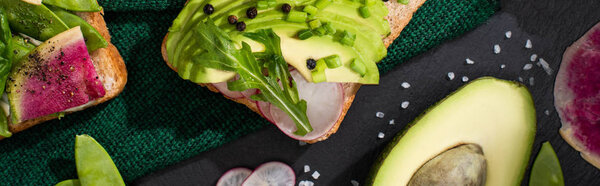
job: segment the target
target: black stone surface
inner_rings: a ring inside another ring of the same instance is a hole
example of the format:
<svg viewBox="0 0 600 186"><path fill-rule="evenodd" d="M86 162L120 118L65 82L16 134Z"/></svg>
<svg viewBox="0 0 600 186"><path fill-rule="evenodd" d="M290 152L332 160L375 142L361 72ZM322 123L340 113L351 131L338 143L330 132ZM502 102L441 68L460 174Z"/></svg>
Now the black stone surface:
<svg viewBox="0 0 600 186"><path fill-rule="evenodd" d="M600 171L582 159L579 154L562 139L558 132L561 125L553 104L553 84L564 50L600 20L600 0L507 0L502 2L502 9L485 24L459 38L453 40L408 61L382 77L380 86L363 86L338 132L329 139L312 145L300 146L297 141L287 137L274 126L244 137L238 140L137 180L133 185L214 185L219 177L228 169L241 166L253 169L262 163L270 161L281 161L292 166L297 175L297 180L312 180L317 185L351 185L350 180L358 180L362 185L372 165L385 145L411 121L429 107L464 84L461 80L463 75L472 80L484 76L489 76L518 81L520 76L531 90L537 110L537 132L532 154L522 186L527 184L533 160L543 141L550 141L557 152L565 179L566 185L600 185ZM552 75L548 75L534 63L534 69L524 71L523 66L529 62L531 54L536 54L547 61L555 71ZM498 43L502 49L500 54L494 54L492 47ZM527 39L531 39L534 48L528 50L524 47ZM457 77L451 81L447 79L447 72L454 72ZM385 118L381 119L374 117L377 111L385 112ZM322 175L316 180L312 179L311 175L316 170ZM408 109L400 108L402 101L410 101ZM303 165L309 165L312 170L308 173L303 173ZM506 39L504 35L506 31L512 31L512 39ZM409 82L412 86L407 89L401 87L402 82ZM476 62L472 65L465 65L466 57ZM385 132L384 139L377 139L378 132ZM388 125L390 119L395 119L395 125ZM529 84L530 77L534 77L534 85ZM505 64L507 68L501 69L501 64ZM544 114L545 109L549 111L549 115Z"/></svg>

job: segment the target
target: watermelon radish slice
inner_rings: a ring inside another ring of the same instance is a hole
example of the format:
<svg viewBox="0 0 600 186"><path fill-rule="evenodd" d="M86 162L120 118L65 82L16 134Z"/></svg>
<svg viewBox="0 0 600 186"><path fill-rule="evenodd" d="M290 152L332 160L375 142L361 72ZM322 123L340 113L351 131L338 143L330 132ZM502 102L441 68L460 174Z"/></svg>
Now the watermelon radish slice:
<svg viewBox="0 0 600 186"><path fill-rule="evenodd" d="M7 84L7 91L11 108L12 123L16 123L63 111L67 109L79 106L104 96L105 90L96 72L87 49L83 35L79 27L75 27L57 35L49 39L36 48L29 54L14 65Z"/></svg>
<svg viewBox="0 0 600 186"><path fill-rule="evenodd" d="M296 83L300 99L306 100L307 104L307 116L314 130L304 136L295 135L296 126L293 120L284 111L272 105L269 112L273 121L279 129L292 138L304 141L308 141L318 139L327 134L333 126L334 127L342 112L344 99L343 87L341 83L316 83L307 82L298 71L291 71L291 75Z"/></svg>
<svg viewBox="0 0 600 186"><path fill-rule="evenodd" d="M295 182L295 174L291 167L283 163L279 162L269 162L261 165L255 170L252 173L243 183L242 186L294 186Z"/></svg>
<svg viewBox="0 0 600 186"><path fill-rule="evenodd" d="M241 186L244 181L248 177L249 177L252 172L250 169L244 168L233 168L221 176L216 185L217 186Z"/></svg>
<svg viewBox="0 0 600 186"><path fill-rule="evenodd" d="M564 54L560 68L556 79L554 92L555 100L555 106L562 122L562 126L560 132L563 138L573 147L580 152L584 159L598 168L600 168L600 73L600 37L600 23L597 24L581 38L568 48Z"/></svg>

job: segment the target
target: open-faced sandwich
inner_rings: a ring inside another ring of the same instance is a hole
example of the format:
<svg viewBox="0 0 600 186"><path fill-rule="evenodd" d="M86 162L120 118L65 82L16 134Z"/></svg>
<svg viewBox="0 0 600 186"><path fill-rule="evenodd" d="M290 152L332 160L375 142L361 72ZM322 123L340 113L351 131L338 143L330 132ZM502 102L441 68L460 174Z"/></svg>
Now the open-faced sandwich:
<svg viewBox="0 0 600 186"><path fill-rule="evenodd" d="M102 9L95 0L64 1L60 0L0 0L0 92L4 93L1 104L0 115L0 138L10 137L12 133L19 132L42 122L49 120L102 103L117 96L123 89L127 80L127 74L124 62L115 46L110 43L110 37L102 15Z"/></svg>
<svg viewBox="0 0 600 186"><path fill-rule="evenodd" d="M335 133L354 99L356 92L362 84L379 84L379 72L376 64L387 55L387 47L392 43L425 0L396 1L362 0L190 0L175 20L163 42L162 53L167 64L183 78L207 87L210 91L220 92L233 101L244 104L279 127L285 134L293 138L311 143L323 140Z"/></svg>

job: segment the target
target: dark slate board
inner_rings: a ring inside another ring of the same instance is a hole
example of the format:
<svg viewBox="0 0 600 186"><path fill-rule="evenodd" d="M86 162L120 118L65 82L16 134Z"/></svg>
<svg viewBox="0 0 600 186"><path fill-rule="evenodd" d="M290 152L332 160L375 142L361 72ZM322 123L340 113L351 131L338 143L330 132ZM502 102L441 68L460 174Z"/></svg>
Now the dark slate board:
<svg viewBox="0 0 600 186"><path fill-rule="evenodd" d="M301 146L295 141L287 137L273 126L233 142L137 180L134 185L214 185L219 177L228 169L239 166L253 168L264 162L273 161L281 161L291 165L296 172L298 180L312 180L318 185L351 185L350 180L357 180L362 184L375 160L385 145L412 120L429 107L464 84L460 79L467 75L471 80L483 76L492 76L515 81L522 77L532 93L537 111L538 128L530 163L522 184L528 183L529 170L542 142L550 141L558 154L567 185L600 185L600 171L583 160L578 153L563 140L558 133L561 124L553 106L553 84L564 50L596 23L600 21L600 0L507 0L502 2L502 9L485 24L459 38L448 42L420 56L413 58L382 77L380 86L365 86L360 90L354 103L338 132L326 141L311 145ZM549 62L555 73L550 77L540 67L534 66L533 70L523 71L523 67L534 53ZM499 44L503 50L500 54L493 54L493 44ZM313 180L310 176L315 169L321 174L319 180ZM457 78L452 81L447 80L447 72L454 72ZM409 109L401 109L400 104L404 101L410 101ZM527 39L532 39L533 49L524 48ZM374 117L377 111L385 112L385 118L381 119ZM403 89L400 84L405 81L413 85L408 89ZM303 165L310 165L312 172L303 173ZM477 64L465 65L465 58L473 59ZM512 39L505 39L504 33L512 30ZM378 139L377 135L380 131L386 134L384 139ZM529 77L534 77L535 85L529 85ZM388 125L389 119L395 119L395 125ZM505 70L500 68L500 64L506 64ZM545 109L549 111L549 115L544 114Z"/></svg>

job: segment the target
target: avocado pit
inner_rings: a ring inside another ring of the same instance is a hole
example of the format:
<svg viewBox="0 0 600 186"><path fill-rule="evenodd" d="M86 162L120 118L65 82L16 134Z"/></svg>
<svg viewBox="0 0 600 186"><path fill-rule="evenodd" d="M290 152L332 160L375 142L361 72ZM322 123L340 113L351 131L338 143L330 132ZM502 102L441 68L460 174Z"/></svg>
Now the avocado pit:
<svg viewBox="0 0 600 186"><path fill-rule="evenodd" d="M462 185L477 186L484 185L487 171L487 164L481 146L474 144L463 144L445 151L434 157L417 170L409 182L408 186L418 186L425 185L429 186L440 185Z"/></svg>

